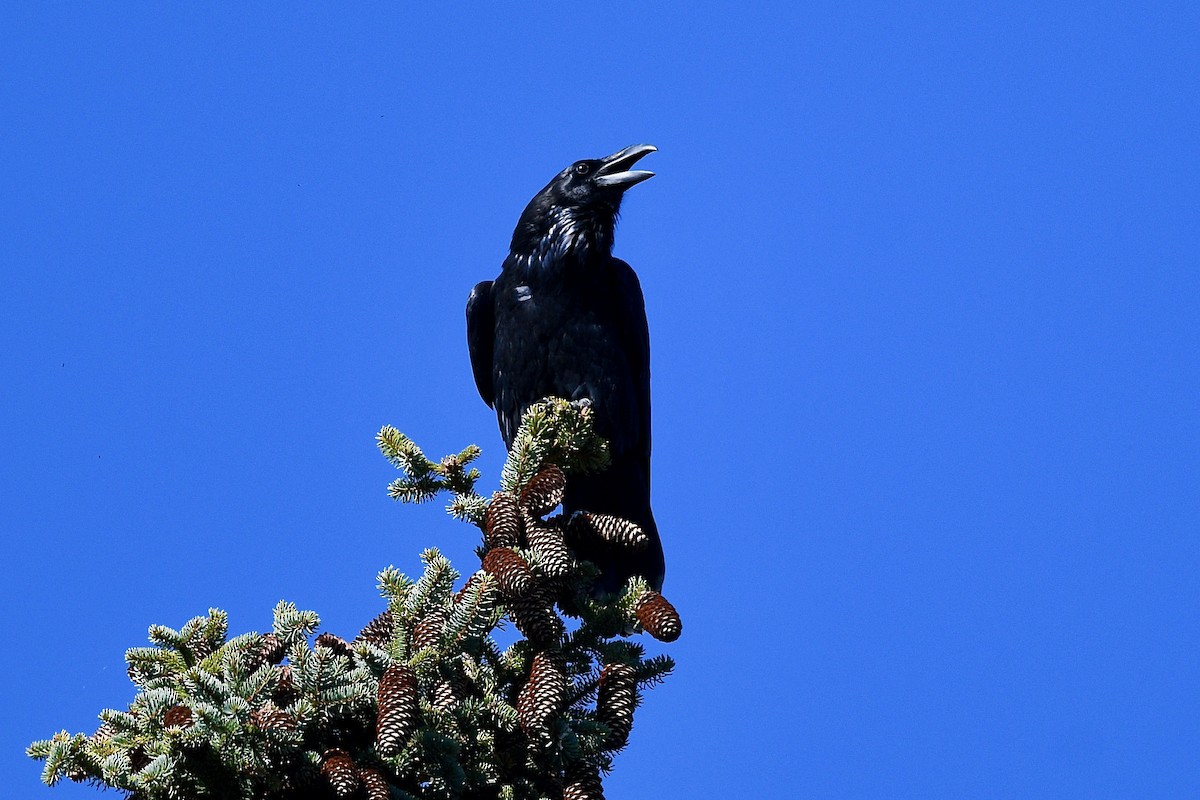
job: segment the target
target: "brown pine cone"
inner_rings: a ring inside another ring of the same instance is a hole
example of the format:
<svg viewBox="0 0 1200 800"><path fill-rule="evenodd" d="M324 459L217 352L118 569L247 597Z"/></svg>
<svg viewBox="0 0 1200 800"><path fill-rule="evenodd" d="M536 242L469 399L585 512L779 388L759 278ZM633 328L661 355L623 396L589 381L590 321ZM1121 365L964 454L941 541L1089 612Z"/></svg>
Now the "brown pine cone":
<svg viewBox="0 0 1200 800"><path fill-rule="evenodd" d="M488 551L482 562L483 569L496 577L502 593L509 598L526 596L535 586L535 577L528 563L516 551L506 547L497 547Z"/></svg>
<svg viewBox="0 0 1200 800"><path fill-rule="evenodd" d="M550 464L545 466L531 479L521 493L519 503L531 516L540 517L550 512L562 502L565 485L565 477L561 469L556 465Z"/></svg>
<svg viewBox="0 0 1200 800"><path fill-rule="evenodd" d="M556 655L540 651L534 658L528 681L519 694L517 708L521 728L530 736L545 736L548 732L547 727L549 722L560 713L567 698L568 683L560 658Z"/></svg>
<svg viewBox="0 0 1200 800"><path fill-rule="evenodd" d="M200 638L194 638L188 641L188 648L196 662L202 661L214 652L217 648L220 645L202 637Z"/></svg>
<svg viewBox="0 0 1200 800"><path fill-rule="evenodd" d="M572 515L570 525L575 535L592 536L610 544L638 550L648 544L649 540L646 534L637 524L622 518L606 514L599 514L583 511Z"/></svg>
<svg viewBox="0 0 1200 800"><path fill-rule="evenodd" d="M293 731L297 730L297 723L295 718L290 714L280 709L272 703L268 702L263 704L251 712L250 717L251 722L260 729L267 730Z"/></svg>
<svg viewBox="0 0 1200 800"><path fill-rule="evenodd" d="M506 603L508 614L517 628L528 640L536 645L543 647L556 645L566 632L562 620L554 609L554 598L548 589L540 588L527 596L509 599Z"/></svg>
<svg viewBox="0 0 1200 800"><path fill-rule="evenodd" d="M520 510L516 499L510 494L502 492L494 493L485 513L485 546L488 550L499 547L520 547L522 531Z"/></svg>
<svg viewBox="0 0 1200 800"><path fill-rule="evenodd" d="M563 793L563 800L604 800L601 778L597 769L592 766L577 762L567 769L566 782Z"/></svg>
<svg viewBox="0 0 1200 800"><path fill-rule="evenodd" d="M326 647L339 655L348 656L352 655L352 649L349 643L340 637L330 632L323 632L314 639L314 646Z"/></svg>
<svg viewBox="0 0 1200 800"><path fill-rule="evenodd" d="M639 598L635 607L635 614L644 629L657 639L666 642L674 641L679 638L682 628L682 621L676 609L658 592L648 589Z"/></svg>
<svg viewBox="0 0 1200 800"><path fill-rule="evenodd" d="M537 554L541 571L550 579L566 577L571 573L573 566L573 557L566 544L562 529L552 522L539 522L528 517L526 521L527 540L529 548Z"/></svg>
<svg viewBox="0 0 1200 800"><path fill-rule="evenodd" d="M448 614L441 606L432 608L413 628L412 643L414 651L437 646L440 642L441 636Z"/></svg>
<svg viewBox="0 0 1200 800"><path fill-rule="evenodd" d="M264 664L278 665L286 654L286 647L284 641L274 633L266 633L259 640L258 646L249 658L251 668L255 669Z"/></svg>
<svg viewBox="0 0 1200 800"><path fill-rule="evenodd" d="M625 746L632 728L634 710L636 703L636 681L633 668L623 664L610 664L605 666L600 676L596 712L597 720L605 724L609 730L605 745L606 749L617 750Z"/></svg>
<svg viewBox="0 0 1200 800"><path fill-rule="evenodd" d="M111 723L105 722L88 738L93 745L112 739L116 733L116 727Z"/></svg>
<svg viewBox="0 0 1200 800"><path fill-rule="evenodd" d="M366 792L367 800L390 800L391 794L389 783L380 771L373 767L364 767L358 769L358 776Z"/></svg>
<svg viewBox="0 0 1200 800"><path fill-rule="evenodd" d="M326 751L322 756L321 772L332 787L336 795L341 798L351 797L358 788L360 781L357 768L348 753L344 750L335 748Z"/></svg>
<svg viewBox="0 0 1200 800"><path fill-rule="evenodd" d="M416 676L408 666L400 663L393 663L386 669L379 682L378 691L378 713L376 731L376 749L382 756L389 757L398 754L415 731L419 720L419 711Z"/></svg>
<svg viewBox="0 0 1200 800"><path fill-rule="evenodd" d="M175 705L166 710L163 719L163 724L167 727L172 727L189 728L193 723L193 713L191 709L184 705Z"/></svg>
<svg viewBox="0 0 1200 800"><path fill-rule="evenodd" d="M432 706L441 711L447 711L457 706L465 694L465 687L462 681L458 679L453 680L442 678L435 682L432 693Z"/></svg>
<svg viewBox="0 0 1200 800"><path fill-rule="evenodd" d="M277 668L279 672L279 681L272 694L273 701L280 707L286 707L300 698L300 692L295 680L293 669L290 665L284 665Z"/></svg>
<svg viewBox="0 0 1200 800"><path fill-rule="evenodd" d="M391 642L395 628L395 624L390 610L385 610L377 616L363 628L355 638L355 643L362 641L366 642L385 649Z"/></svg>
<svg viewBox="0 0 1200 800"><path fill-rule="evenodd" d="M480 578L477 574L472 574L463 585L455 594L453 599L455 603L459 603L462 599Z"/></svg>

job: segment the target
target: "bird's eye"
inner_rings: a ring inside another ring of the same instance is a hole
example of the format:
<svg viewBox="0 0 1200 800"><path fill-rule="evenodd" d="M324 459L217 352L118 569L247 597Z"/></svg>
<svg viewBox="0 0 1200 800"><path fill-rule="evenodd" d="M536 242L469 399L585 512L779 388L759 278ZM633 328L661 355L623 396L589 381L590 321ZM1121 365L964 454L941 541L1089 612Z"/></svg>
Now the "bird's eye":
<svg viewBox="0 0 1200 800"><path fill-rule="evenodd" d="M574 170L577 175L582 176L587 175L590 171L590 165L584 163L580 163L575 165Z"/></svg>

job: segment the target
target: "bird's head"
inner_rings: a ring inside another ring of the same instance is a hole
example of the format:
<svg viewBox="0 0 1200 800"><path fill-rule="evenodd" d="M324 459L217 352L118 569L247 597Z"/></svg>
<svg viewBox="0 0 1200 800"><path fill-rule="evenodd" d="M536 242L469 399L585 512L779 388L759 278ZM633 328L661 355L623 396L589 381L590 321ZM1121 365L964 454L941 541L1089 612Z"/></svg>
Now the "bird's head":
<svg viewBox="0 0 1200 800"><path fill-rule="evenodd" d="M523 213L514 232L511 250L515 254L535 255L541 253L561 255L574 251L611 251L614 228L624 192L631 187L653 176L653 172L630 169L639 159L658 149L652 145L640 144L631 146L604 158L577 161L556 175L530 202Z"/></svg>

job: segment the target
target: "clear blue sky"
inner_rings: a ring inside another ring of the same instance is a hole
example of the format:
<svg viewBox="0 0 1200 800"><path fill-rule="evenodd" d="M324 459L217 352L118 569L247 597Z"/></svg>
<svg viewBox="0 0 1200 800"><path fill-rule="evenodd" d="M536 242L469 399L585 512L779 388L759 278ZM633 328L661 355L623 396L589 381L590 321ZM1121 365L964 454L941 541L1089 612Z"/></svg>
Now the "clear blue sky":
<svg viewBox="0 0 1200 800"><path fill-rule="evenodd" d="M96 711L131 699L121 654L154 622L176 625L214 605L229 611L234 631L263 630L281 597L320 612L327 629L350 634L380 610L373 576L388 563L416 571L418 550L436 544L466 566L475 540L437 508L396 507L383 492L394 473L372 447L379 426L395 423L437 456L477 441L491 487L502 455L494 418L475 395L466 355L462 307L471 285L496 274L521 207L563 165L643 141L661 148L644 163L659 176L629 193L615 251L641 272L653 345L655 507L669 559L665 590L686 618L677 676L649 695L607 790L610 798L1007 798L1194 797L1200 794L1200 412L1198 235L1200 15L1195 4L1013 4L1006 11L939 5L778 4L773 10L695 3L419 12L386 3L339 10L252 3L209 7L8 2L0 13L0 476L6 557L0 783L11 798L96 798L88 787L42 788L23 746L62 728L93 731Z"/></svg>

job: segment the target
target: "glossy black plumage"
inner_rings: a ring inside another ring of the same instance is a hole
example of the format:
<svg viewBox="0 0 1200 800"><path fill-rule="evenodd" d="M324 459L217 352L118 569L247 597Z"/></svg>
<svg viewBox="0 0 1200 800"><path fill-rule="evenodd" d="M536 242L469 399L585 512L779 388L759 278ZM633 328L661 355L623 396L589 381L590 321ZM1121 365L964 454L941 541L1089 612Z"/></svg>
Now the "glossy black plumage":
<svg viewBox="0 0 1200 800"><path fill-rule="evenodd" d="M624 190L653 174L626 169L655 148L639 144L602 159L577 162L560 173L530 201L519 221L498 279L477 284L467 302L467 335L473 373L482 399L495 409L505 445L510 447L526 407L548 396L591 400L597 431L610 442L612 465L601 474L571 478L563 504L566 514L581 510L618 515L638 523L650 537L651 544L640 552L595 547L581 554L601 567L600 590L616 591L630 575L642 575L656 588L661 588L664 566L662 550L650 505L651 412L650 408L649 337L641 287L632 267L611 255L614 228Z"/></svg>

